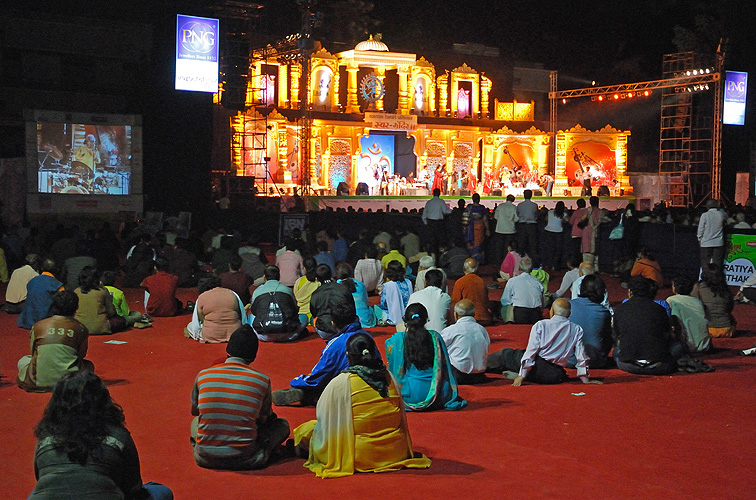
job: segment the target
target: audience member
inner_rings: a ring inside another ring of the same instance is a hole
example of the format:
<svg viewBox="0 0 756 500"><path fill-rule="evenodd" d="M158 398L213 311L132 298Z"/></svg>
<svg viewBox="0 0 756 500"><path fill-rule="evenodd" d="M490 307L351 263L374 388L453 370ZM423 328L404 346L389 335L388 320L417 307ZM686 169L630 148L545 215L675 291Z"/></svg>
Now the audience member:
<svg viewBox="0 0 756 500"><path fill-rule="evenodd" d="M551 295L554 299L563 297L569 293L571 297L571 289L573 284L580 276L578 267L575 267L575 257L567 257L566 262L568 270L563 277L559 289Z"/></svg>
<svg viewBox="0 0 756 500"><path fill-rule="evenodd" d="M317 280L316 273L317 263L314 258L309 257L304 260L303 265L304 275L297 279L293 287L293 293L296 300L299 311L299 316L300 322L304 325L312 324L312 316L310 308L311 297L313 293L322 284Z"/></svg>
<svg viewBox="0 0 756 500"><path fill-rule="evenodd" d="M432 270L426 273L426 286L422 290L412 293L408 300L408 304L419 303L424 306L428 314L428 320L425 329L441 332L446 326L450 311L451 297L446 293L441 290L442 273L438 270Z"/></svg>
<svg viewBox="0 0 756 500"><path fill-rule="evenodd" d="M220 278L213 274L200 280L198 287L198 297L192 315L192 319L184 330L184 336L205 343L216 343L227 342L234 331L238 329L248 321L244 306L236 293L220 286Z"/></svg>
<svg viewBox="0 0 756 500"><path fill-rule="evenodd" d="M141 283L141 287L145 289L145 312L151 316L165 317L174 316L182 309L183 305L176 297L176 291L178 283L178 277L167 272L168 268L168 261L161 257L154 262L153 270L153 274L144 278Z"/></svg>
<svg viewBox="0 0 756 500"><path fill-rule="evenodd" d="M429 468L431 461L426 457L413 451L401 393L378 355L374 340L367 333L356 333L349 338L346 344L346 355L349 367L329 382L318 402L316 412L317 419L305 422L293 431L295 443L308 458L305 466L318 476L325 478L346 476L358 472L384 472L403 468Z"/></svg>
<svg viewBox="0 0 756 500"><path fill-rule="evenodd" d="M82 323L88 329L89 335L97 335L114 333L126 329L127 322L116 313L112 297L107 289L101 285L99 274L95 267L87 266L79 274L79 287L75 289L78 299L78 308L75 315L75 319Z"/></svg>
<svg viewBox="0 0 756 500"><path fill-rule="evenodd" d="M498 281L505 282L511 278L520 274L521 272L519 266L520 261L522 257L518 251L518 244L516 240L513 239L508 242L506 255L502 261L499 271Z"/></svg>
<svg viewBox="0 0 756 500"><path fill-rule="evenodd" d="M18 372L17 383L20 387L29 392L50 392L59 380L67 373L80 370L94 370L93 364L85 359L88 348L88 332L86 327L74 318L79 302L78 296L72 291L67 290L55 293L52 298L51 316L35 323L30 331L31 354L23 357L17 363Z"/></svg>
<svg viewBox="0 0 756 500"><path fill-rule="evenodd" d="M198 283L198 263L197 256L189 250L189 240L185 238L177 238L173 250L167 254L168 266L167 272L178 277L177 287L196 287Z"/></svg>
<svg viewBox="0 0 756 500"><path fill-rule="evenodd" d="M464 275L456 281L452 290L451 299L454 304L463 299L467 299L473 302L475 306L475 318L478 323L485 326L491 324L492 320L488 295L488 290L482 278L476 274L479 266L478 262L475 259L469 258L463 263Z"/></svg>
<svg viewBox="0 0 756 500"><path fill-rule="evenodd" d="M577 263L582 261L582 252L581 254L583 227L584 223L582 222L586 215L587 211L585 199L581 198L576 201L577 207L570 217L572 247L570 251L571 256L576 260L572 262Z"/></svg>
<svg viewBox="0 0 756 500"><path fill-rule="evenodd" d="M50 316L50 310L52 303L52 296L57 292L64 288L62 283L55 278L56 266L55 262L51 259L46 259L42 262L41 269L41 274L31 279L27 284L27 296L24 308L17 321L18 326L29 329L38 321Z"/></svg>
<svg viewBox="0 0 756 500"><path fill-rule="evenodd" d="M485 328L477 323L474 318L475 306L469 299L462 299L454 305L454 315L455 323L443 329L440 334L444 341L448 352L450 362L452 366L452 372L458 384L475 384L485 381L486 362L490 343L490 338Z"/></svg>
<svg viewBox="0 0 756 500"><path fill-rule="evenodd" d="M239 297L243 304L249 304L251 296L249 289L253 282L252 278L242 270L243 259L238 255L234 254L229 259L228 271L220 274L221 286L229 289L235 292Z"/></svg>
<svg viewBox="0 0 756 500"><path fill-rule="evenodd" d="M325 264L330 268L332 273L336 272L335 271L335 261L332 255L328 250L328 243L322 240L317 242L318 253L315 255L313 257L318 264Z"/></svg>
<svg viewBox="0 0 756 500"><path fill-rule="evenodd" d="M545 267L554 270L561 268L562 262L564 236L563 238L564 225L569 222L566 209L564 202L560 200L556 204L555 208L549 210L547 214L547 223L544 229L543 236L543 262Z"/></svg>
<svg viewBox="0 0 756 500"><path fill-rule="evenodd" d="M247 238L247 241L242 244L238 250L238 254L242 259L244 272L251 277L255 285L263 284L264 276L264 268L267 263L267 259L257 243L257 238L253 235Z"/></svg>
<svg viewBox="0 0 756 500"><path fill-rule="evenodd" d="M38 276L41 268L42 260L37 254L28 254L25 259L25 265L14 270L7 285L4 308L7 313L12 314L18 314L22 312L27 298L27 284L34 278Z"/></svg>
<svg viewBox="0 0 756 500"><path fill-rule="evenodd" d="M142 286L143 281L152 274L157 256L154 250L149 243L151 238L149 234L144 234L140 237L140 241L129 250L125 267L125 275L123 283L124 287L134 288ZM167 265L165 269L167 272Z"/></svg>
<svg viewBox="0 0 756 500"><path fill-rule="evenodd" d="M447 292L447 276L443 269L437 268L435 265L435 258L431 255L425 255L419 259L419 266L414 288L416 292L421 290L426 287L425 280L425 276L428 270L438 270L442 275L442 282L441 287L442 291Z"/></svg>
<svg viewBox="0 0 756 500"><path fill-rule="evenodd" d="M296 249L296 243L291 239L289 239L282 253L276 257L275 265L279 268L281 276L281 283L289 287L293 286L298 278L303 275L303 261L301 256Z"/></svg>
<svg viewBox="0 0 756 500"><path fill-rule="evenodd" d="M271 405L271 383L269 377L251 367L258 353L259 341L250 325L243 325L231 334L226 348L227 358L224 362L200 371L195 381L191 398L191 413L195 416L191 425L191 440L195 461L199 466L212 469L235 470L259 469L268 465L281 454L281 444L287 439L290 430L288 422L274 414Z"/></svg>
<svg viewBox="0 0 756 500"><path fill-rule="evenodd" d="M538 208L537 204L531 201L532 195L532 190L527 189L523 191L524 200L516 206L517 217L518 221L517 226L518 246L521 251L532 258L538 253L538 230L537 222Z"/></svg>
<svg viewBox="0 0 756 500"><path fill-rule="evenodd" d="M66 289L74 291L79 285L79 277L82 270L86 267L97 268L97 262L92 255L92 251L89 244L86 240L80 238L76 242L76 254L65 261L61 269L62 280Z"/></svg>
<svg viewBox="0 0 756 500"><path fill-rule="evenodd" d="M290 288L280 282L280 272L276 266L268 265L265 269L265 282L256 289L252 297L249 320L256 334L261 341L285 342L295 340L304 336L308 333L306 325L301 322L299 313L302 312L298 307L295 295Z"/></svg>
<svg viewBox="0 0 756 500"><path fill-rule="evenodd" d="M338 283L344 285L351 293L354 300L356 313L359 319L362 328L367 328L374 327L377 322L373 307L370 306L366 288L362 282L354 279L352 269L348 263L341 261L336 264L336 272L335 277Z"/></svg>
<svg viewBox="0 0 756 500"><path fill-rule="evenodd" d="M386 270L386 277L388 281L383 285L380 304L375 306L375 312L378 324L386 325L395 325L399 329L403 328L401 321L406 307L413 289L411 281L405 275L405 269L399 261L394 260L390 262Z"/></svg>
<svg viewBox="0 0 756 500"><path fill-rule="evenodd" d="M530 273L532 269L532 261L529 257L525 257L520 260L520 274L508 280L501 297L502 313L502 319L506 322L511 321L517 324L534 324L543 317L544 297L544 288L540 281Z"/></svg>
<svg viewBox="0 0 756 500"><path fill-rule="evenodd" d="M455 380L444 340L437 331L429 331L424 327L429 318L425 307L419 303L408 305L403 319L407 331L400 331L384 342L389 371L400 384L403 399L408 409L415 411L422 411L443 409L456 410L466 407L467 402L458 396L456 379Z"/></svg>
<svg viewBox="0 0 756 500"><path fill-rule="evenodd" d="M333 278L330 269L326 264L319 264L316 269L316 278L322 284L313 293L310 303L310 307L316 332L322 339L327 340L338 334L339 330L334 327L331 312L335 305L341 304L351 308L354 314L354 320L358 321L356 314L356 307L354 299L349 289L343 284L337 283Z"/></svg>
<svg viewBox="0 0 756 500"><path fill-rule="evenodd" d="M534 324L531 330L526 350L508 348L489 354L487 361L488 371L503 372L506 378L513 379L513 386L520 386L524 380L540 384L559 384L569 379L564 368L573 352L577 359L577 374L583 383L601 384L599 380L590 380L588 373L588 359L584 351L582 338L583 334L582 328L568 319L571 312L570 301L561 298L554 301L550 310L550 317Z"/></svg>
<svg viewBox="0 0 756 500"><path fill-rule="evenodd" d="M428 238L428 243L430 244L432 253L437 256L439 255L439 248L445 243L446 235L446 230L444 221L444 217L451 213L451 209L447 206L446 202L440 199L441 190L436 188L432 192L433 196L426 204L422 213L422 220L426 227Z"/></svg>
<svg viewBox="0 0 756 500"><path fill-rule="evenodd" d="M606 288L600 277L596 275L587 275L581 282L579 297L571 300L571 313L568 320L578 325L583 329L583 346L591 368L606 368L609 364L609 354L613 346L611 322L611 313L602 303L606 293ZM573 369L577 363L576 356L572 355L569 359L566 366Z"/></svg>
<svg viewBox="0 0 756 500"><path fill-rule="evenodd" d="M493 217L496 221L494 245L495 255L494 253L493 264L498 266L504 257L502 250L508 248L510 243L515 240L516 234L516 224L518 220L515 203L515 195L508 194L505 202L500 204L495 208Z"/></svg>
<svg viewBox="0 0 756 500"><path fill-rule="evenodd" d="M381 261L377 259L378 253L376 247L371 245L366 247L363 258L357 261L354 271L355 279L362 282L365 286L369 294L381 294L384 280L384 269Z"/></svg>
<svg viewBox="0 0 756 500"><path fill-rule="evenodd" d="M389 243L389 251L381 260L382 264L385 270L387 268L389 263L395 260L400 262L402 266L406 269L407 263L406 257L399 252L400 244L399 240L395 238L392 238Z"/></svg>
<svg viewBox="0 0 756 500"><path fill-rule="evenodd" d="M630 273L630 277L638 276L642 276L649 279L654 280L659 288L664 287L664 280L661 272L661 268L650 249L643 247L638 252L637 257Z"/></svg>
<svg viewBox="0 0 756 500"><path fill-rule="evenodd" d="M692 295L702 302L708 322L708 332L713 337L732 337L735 332L736 322L732 314L734 306L734 300L723 273L717 271L717 267L710 264L704 271L701 281L694 288Z"/></svg>
<svg viewBox="0 0 756 500"><path fill-rule="evenodd" d="M104 271L100 277L101 284L108 292L112 298L113 303L116 314L121 317L127 326L132 326L134 323L142 321L143 317L142 313L135 311L131 311L129 307L123 291L115 287L116 279L116 273L113 271Z"/></svg>
<svg viewBox="0 0 756 500"><path fill-rule="evenodd" d="M694 282L685 276L677 276L672 283L672 289L673 295L666 299L671 309L672 318L679 322L677 326L681 329L680 335L686 353L691 355L708 353L712 348L711 338L708 332L708 326L704 307L698 298L691 296Z"/></svg>
<svg viewBox="0 0 756 500"><path fill-rule="evenodd" d="M701 254L701 268L705 269L708 264L712 261L721 272L724 262L724 237L723 232L726 216L719 208L718 200L710 199L706 203L707 211L700 216L697 232L697 238L699 242Z"/></svg>

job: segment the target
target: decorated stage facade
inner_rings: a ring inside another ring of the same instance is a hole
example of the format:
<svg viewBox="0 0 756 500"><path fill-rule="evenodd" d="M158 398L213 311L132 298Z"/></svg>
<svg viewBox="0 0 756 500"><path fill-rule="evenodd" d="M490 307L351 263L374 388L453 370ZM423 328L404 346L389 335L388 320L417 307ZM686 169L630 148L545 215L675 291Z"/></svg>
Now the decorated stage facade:
<svg viewBox="0 0 756 500"><path fill-rule="evenodd" d="M437 186L445 194L457 196L477 193L487 197L519 195L527 188L539 195L564 196L586 195L585 186L590 184L592 194L619 196L632 194L626 173L628 133L608 126L594 132L578 126L554 135L534 127L534 103L488 101L493 82L483 74L466 65L437 73L434 65L416 54L390 52L385 44L371 38L348 51L332 54L322 48L311 56L309 66L282 57L270 46L251 61L247 98L248 109L231 117L231 159L236 177L250 177L271 187L261 194L289 193L307 178L313 195L426 196Z"/></svg>

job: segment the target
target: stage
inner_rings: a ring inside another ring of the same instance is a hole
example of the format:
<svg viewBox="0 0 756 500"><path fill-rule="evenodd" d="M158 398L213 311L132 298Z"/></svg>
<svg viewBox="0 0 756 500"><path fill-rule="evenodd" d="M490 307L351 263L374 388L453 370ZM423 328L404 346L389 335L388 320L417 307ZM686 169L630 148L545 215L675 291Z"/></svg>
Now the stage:
<svg viewBox="0 0 756 500"><path fill-rule="evenodd" d="M347 210L351 209L375 212L379 210L386 212L393 210L404 211L402 210L422 209L430 198L430 196L309 196L308 210L342 209ZM558 201L563 201L568 209L577 209L576 200L582 198L578 196L552 197L533 196L532 201L549 209L554 208ZM600 208L613 211L619 208L623 208L629 203L635 203L636 198L632 196L626 196L610 197L600 197ZM481 196L481 204L492 210L499 204L505 202L506 196ZM440 196L451 209L456 207L459 199L464 199L467 204L471 203L471 196ZM515 204L521 202L524 198L517 196Z"/></svg>

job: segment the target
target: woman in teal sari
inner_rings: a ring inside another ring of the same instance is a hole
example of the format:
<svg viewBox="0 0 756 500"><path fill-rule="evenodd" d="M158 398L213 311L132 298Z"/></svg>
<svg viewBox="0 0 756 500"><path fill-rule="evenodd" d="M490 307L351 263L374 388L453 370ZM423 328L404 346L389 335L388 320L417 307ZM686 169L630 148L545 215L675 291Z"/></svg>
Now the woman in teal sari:
<svg viewBox="0 0 756 500"><path fill-rule="evenodd" d="M406 332L398 332L385 342L386 354L389 370L401 386L401 391L407 410L418 411L442 409L457 410L465 407L468 403L458 396L456 380L453 375L445 343L436 331L429 331L424 327L429 317L426 309L420 302L408 305L403 318L406 326Z"/></svg>

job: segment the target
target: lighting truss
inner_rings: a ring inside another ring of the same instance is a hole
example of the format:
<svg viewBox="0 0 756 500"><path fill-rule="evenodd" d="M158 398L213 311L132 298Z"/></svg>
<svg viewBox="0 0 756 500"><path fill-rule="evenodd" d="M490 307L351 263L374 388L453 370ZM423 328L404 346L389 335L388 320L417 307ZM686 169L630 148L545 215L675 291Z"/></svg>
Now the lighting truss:
<svg viewBox="0 0 756 500"><path fill-rule="evenodd" d="M710 72L697 75L686 75L660 80L623 84L556 91L549 92L549 99L571 98L589 96L609 95L654 89L658 89L680 87L690 87L719 81L722 78L720 72Z"/></svg>

